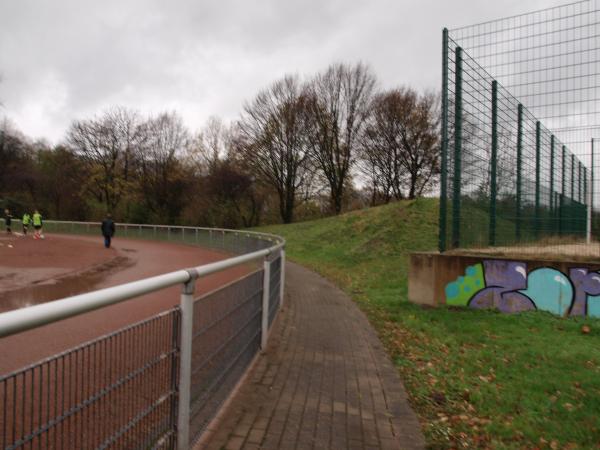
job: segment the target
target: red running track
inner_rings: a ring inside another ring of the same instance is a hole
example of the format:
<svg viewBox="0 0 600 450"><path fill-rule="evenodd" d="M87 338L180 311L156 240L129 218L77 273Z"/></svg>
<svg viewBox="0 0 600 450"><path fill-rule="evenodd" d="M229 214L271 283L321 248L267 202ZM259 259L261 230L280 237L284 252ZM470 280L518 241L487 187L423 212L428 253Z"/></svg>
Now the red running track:
<svg viewBox="0 0 600 450"><path fill-rule="evenodd" d="M189 245L128 239L114 239L112 249L104 249L102 237L80 237L56 235L47 235L45 240L34 241L31 237L4 236L0 237L0 312L137 280L224 259L226 254ZM167 289L15 335L0 339L0 375L8 373L97 337L152 316L178 304L181 288L176 286ZM196 293L201 294L212 290L247 273L249 266L240 266L201 279L197 282Z"/></svg>

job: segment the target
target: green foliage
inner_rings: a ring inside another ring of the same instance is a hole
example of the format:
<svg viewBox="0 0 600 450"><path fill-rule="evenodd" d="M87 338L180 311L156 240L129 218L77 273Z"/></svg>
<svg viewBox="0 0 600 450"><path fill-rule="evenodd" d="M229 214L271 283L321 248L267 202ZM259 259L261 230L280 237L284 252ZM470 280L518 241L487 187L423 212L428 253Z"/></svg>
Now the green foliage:
<svg viewBox="0 0 600 450"><path fill-rule="evenodd" d="M265 227L261 229L287 237L287 253L291 259L314 269L335 282L353 297L370 318L402 375L413 406L421 419L430 448L558 448L585 449L595 447L600 440L600 320L584 320L593 329L588 335L581 332L584 319L558 317L542 312L511 315L465 308L423 308L406 301L408 256L411 251L436 249L438 201L431 199L418 199L350 213L338 217L283 226Z"/></svg>

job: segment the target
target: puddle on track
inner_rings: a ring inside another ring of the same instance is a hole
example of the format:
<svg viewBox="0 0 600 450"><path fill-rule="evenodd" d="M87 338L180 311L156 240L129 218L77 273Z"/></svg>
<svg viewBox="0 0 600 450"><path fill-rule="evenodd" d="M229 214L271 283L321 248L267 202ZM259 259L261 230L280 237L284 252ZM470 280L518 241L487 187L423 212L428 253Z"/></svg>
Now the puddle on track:
<svg viewBox="0 0 600 450"><path fill-rule="evenodd" d="M94 290L97 285L113 272L129 267L135 263L132 259L122 256L118 256L106 262L90 268L82 272L72 273L59 277L47 279L30 284L29 286L17 288L9 291L0 292L0 313L35 305Z"/></svg>

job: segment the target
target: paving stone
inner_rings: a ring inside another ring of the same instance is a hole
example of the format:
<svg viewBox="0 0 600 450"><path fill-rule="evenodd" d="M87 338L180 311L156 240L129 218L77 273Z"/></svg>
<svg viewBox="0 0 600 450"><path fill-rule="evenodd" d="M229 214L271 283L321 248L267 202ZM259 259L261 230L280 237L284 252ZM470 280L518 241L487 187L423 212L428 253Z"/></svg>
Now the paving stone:
<svg viewBox="0 0 600 450"><path fill-rule="evenodd" d="M418 421L408 404L406 393L398 374L365 316L346 294L318 275L294 263L286 263L286 304L280 312L271 332L268 348L260 357L214 431L205 448L212 450L230 449L234 450L277 449L309 450L342 449L393 449L420 450L426 448Z"/></svg>
<svg viewBox="0 0 600 450"><path fill-rule="evenodd" d="M225 446L224 445L225 450L239 450L241 449L244 442L244 438L236 436L232 436L228 441Z"/></svg>
<svg viewBox="0 0 600 450"><path fill-rule="evenodd" d="M247 442L259 444L262 440L267 430L263 429L253 428L248 435Z"/></svg>

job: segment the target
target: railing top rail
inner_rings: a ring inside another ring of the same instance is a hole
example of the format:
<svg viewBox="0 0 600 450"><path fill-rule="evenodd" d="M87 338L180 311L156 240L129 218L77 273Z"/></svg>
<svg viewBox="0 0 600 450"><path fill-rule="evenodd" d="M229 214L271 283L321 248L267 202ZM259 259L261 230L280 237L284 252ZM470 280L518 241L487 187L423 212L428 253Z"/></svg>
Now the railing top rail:
<svg viewBox="0 0 600 450"><path fill-rule="evenodd" d="M231 233L250 236L250 235L258 237L259 239L268 240L275 242L282 242L284 239L279 236L267 233L253 231L222 228L201 227L178 225L150 224L115 222L117 226L154 228L167 229L181 229L192 230L211 231ZM93 225L100 225L101 221L92 221L88 222L84 221L44 220L44 223L59 224ZM12 221L17 222L21 222L21 219L13 217ZM0 221L4 221L4 218L0 217Z"/></svg>
<svg viewBox="0 0 600 450"><path fill-rule="evenodd" d="M101 308L152 292L192 281L200 277L205 276L260 259L283 248L286 240L278 236L259 232L219 229L204 229L221 231L245 235L251 235L275 243L271 247L243 255L233 257L220 261L164 274L120 285L24 308L0 314L0 338L14 334ZM90 224L90 222L78 222L84 224Z"/></svg>

